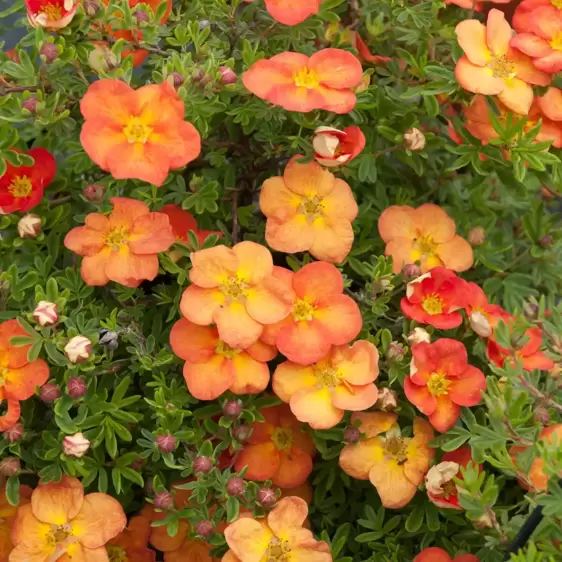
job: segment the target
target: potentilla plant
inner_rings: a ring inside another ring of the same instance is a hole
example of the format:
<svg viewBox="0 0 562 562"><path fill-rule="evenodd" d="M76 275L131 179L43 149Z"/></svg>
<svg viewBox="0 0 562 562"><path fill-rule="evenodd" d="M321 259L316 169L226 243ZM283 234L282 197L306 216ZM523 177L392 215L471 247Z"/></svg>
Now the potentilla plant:
<svg viewBox="0 0 562 562"><path fill-rule="evenodd" d="M352 0L1 0L0 109L0 560L11 562L214 562L501 562L549 562L562 559L562 337L560 204L562 128L562 13L557 1L524 0L518 5L465 0L422 2Z"/></svg>

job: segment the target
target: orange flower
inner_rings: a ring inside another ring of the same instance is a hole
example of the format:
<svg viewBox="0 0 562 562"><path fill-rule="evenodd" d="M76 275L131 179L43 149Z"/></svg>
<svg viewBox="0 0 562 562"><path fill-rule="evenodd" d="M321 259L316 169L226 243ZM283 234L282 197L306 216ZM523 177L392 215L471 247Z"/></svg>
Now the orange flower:
<svg viewBox="0 0 562 562"><path fill-rule="evenodd" d="M116 179L139 179L159 186L164 183L170 170L185 166L200 154L201 146L200 136L194 126L184 120L184 104L171 85L167 82L144 86L135 91L123 81L105 79L92 83L81 101L80 108L85 120L80 137L82 145L92 160Z"/></svg>
<svg viewBox="0 0 562 562"><path fill-rule="evenodd" d="M189 392L198 400L213 400L228 390L236 394L256 394L264 390L269 383L270 374L267 362L276 356L276 349L258 341L245 349L233 348L219 339L218 330L213 327L196 325L183 318L175 323L170 334L170 342L173 352L186 361L183 372Z"/></svg>
<svg viewBox="0 0 562 562"><path fill-rule="evenodd" d="M167 204L159 211L168 216L172 229L177 241L188 242L188 232L192 231L195 233L199 243L201 246L205 242L206 238L212 234L217 234L220 239L223 234L219 231L201 230L198 228L196 220L191 213L174 204Z"/></svg>
<svg viewBox="0 0 562 562"><path fill-rule="evenodd" d="M363 340L355 342L352 346L334 346L325 358L313 365L303 366L287 361L278 366L273 376L273 389L276 395L290 405L291 410L299 421L308 423L313 429L327 429L335 426L342 420L346 410L355 411L365 410L373 406L377 400L378 392L374 382L379 373L378 364L379 355L377 349L372 343Z"/></svg>
<svg viewBox="0 0 562 562"><path fill-rule="evenodd" d="M17 514L18 508L29 503L31 497L32 489L25 485L19 487L20 501L18 506L12 506L8 501L6 495L6 486L0 487L0 562L8 562L9 555L13 548L11 533Z"/></svg>
<svg viewBox="0 0 562 562"><path fill-rule="evenodd" d="M542 457L536 457L533 461L527 475L530 482L534 487L536 491L542 491L547 489L548 481L548 477L544 472L545 462ZM539 442L551 447L556 444L559 448L562 444L562 424L556 424L542 429L539 435ZM516 465L520 454L526 451L529 448L525 446L512 446L508 452ZM526 489L528 489L528 485L521 481L520 484Z"/></svg>
<svg viewBox="0 0 562 562"><path fill-rule="evenodd" d="M471 326L474 331L481 337L490 337L492 334L500 319L507 321L514 318L499 305L489 304L484 292L479 286L474 283L468 283L466 287L467 297L465 305L465 310Z"/></svg>
<svg viewBox="0 0 562 562"><path fill-rule="evenodd" d="M0 401L7 400L8 412L0 418L0 430L4 431L14 426L19 419L20 411L19 400L26 400L35 394L36 387L44 385L49 378L49 365L43 360L39 358L29 363L27 355L31 345L15 346L10 344L11 338L19 336L28 336L27 332L20 326L16 319L0 323Z"/></svg>
<svg viewBox="0 0 562 562"><path fill-rule="evenodd" d="M359 54L359 58L363 61L375 64L385 64L393 59L390 57L382 56L378 55L374 55L370 52L369 48L365 42L362 38L359 33L350 30L351 32L351 41L353 45L357 50ZM403 61L399 60L400 66L403 67Z"/></svg>
<svg viewBox="0 0 562 562"><path fill-rule="evenodd" d="M538 70L533 66L531 58L509 45L512 35L512 30L501 11L492 8L488 15L486 27L477 20L465 20L457 25L456 30L458 41L465 54L457 63L455 73L458 82L465 90L486 95L496 95L507 107L516 112L527 115L533 100L532 84L546 86L551 82L551 76Z"/></svg>
<svg viewBox="0 0 562 562"><path fill-rule="evenodd" d="M126 517L119 502L106 494L94 493L85 496L82 484L74 477L63 476L60 483L39 484L31 496L31 504L20 507L12 532L12 537L15 547L10 556L10 562L50 562L58 559L66 554L68 558L87 561L100 560L107 560L105 544L120 533L126 526Z"/></svg>
<svg viewBox="0 0 562 562"><path fill-rule="evenodd" d="M126 528L117 536L109 541L106 546L110 561L151 562L155 562L156 558L156 553L148 547L148 543L151 530L151 521L146 517L140 515L131 518Z"/></svg>
<svg viewBox="0 0 562 562"><path fill-rule="evenodd" d="M322 0L300 0L296 3L291 0L265 0L265 6L270 16L275 20L283 24L292 26L301 23L311 15L317 14ZM255 0L244 0L247 2L252 2Z"/></svg>
<svg viewBox="0 0 562 562"><path fill-rule="evenodd" d="M287 253L294 253L308 250L317 259L337 263L343 261L352 247L354 236L351 224L358 214L358 208L350 187L345 181L335 178L333 174L315 162L301 164L296 161L303 156L299 155L293 157L286 167L283 175L267 179L263 184L260 196L260 209L267 218L266 227L266 241L273 249Z"/></svg>
<svg viewBox="0 0 562 562"><path fill-rule="evenodd" d="M475 555L467 554L460 555L452 559L445 550L437 547L431 547L425 549L414 558L413 562L479 562L479 559Z"/></svg>
<svg viewBox="0 0 562 562"><path fill-rule="evenodd" d="M285 52L254 63L243 75L242 79L245 87L258 97L291 111L308 112L315 109L322 109L341 114L350 112L355 107L356 97L351 89L357 86L362 80L362 65L353 54L340 49L326 48L309 57L295 52Z"/></svg>
<svg viewBox="0 0 562 562"><path fill-rule="evenodd" d="M70 24L81 1L77 0L25 0L28 22L33 27L39 26L44 28L56 30L64 28Z"/></svg>
<svg viewBox="0 0 562 562"><path fill-rule="evenodd" d="M379 234L386 244L385 255L393 257L394 273L399 273L404 265L417 262L421 262L421 270L423 274L436 266L443 266L453 271L462 272L470 268L474 262L473 251L469 243L457 234L454 220L449 217L445 211L436 205L427 203L415 209L408 206L391 206L384 210L379 219L378 224Z"/></svg>
<svg viewBox="0 0 562 562"><path fill-rule="evenodd" d="M248 240L235 245L232 249L222 246L218 246L192 253L191 258L193 266L190 272L191 284L183 293L180 305L181 312L189 321L202 326L216 324L220 339L233 348L247 348L256 342L261 336L264 325L280 321L289 314L293 296L282 281L272 276L273 264L271 253L266 248Z"/></svg>
<svg viewBox="0 0 562 562"><path fill-rule="evenodd" d="M430 466L434 451L429 445L434 433L429 423L421 418L415 418L413 426L414 434L413 438L402 437L397 421L398 416L393 413L374 412L370 413L353 413L350 422L361 422L359 429L366 437L355 444L347 444L341 452L339 462L342 469L352 477L362 480L370 480L377 490L384 508L401 508L408 504L414 496Z"/></svg>
<svg viewBox="0 0 562 562"><path fill-rule="evenodd" d="M66 248L84 257L82 261L81 272L82 278L88 286L101 286L113 281L129 287L136 287L144 280L153 280L158 273L158 253L167 250L175 240L168 217L161 213L151 212L145 203L129 198L114 197L109 200L115 207L108 217L96 212L86 216L85 226L73 228L65 237L64 244Z"/></svg>
<svg viewBox="0 0 562 562"><path fill-rule="evenodd" d="M235 471L240 472L246 465L248 468L244 478L250 480L262 481L271 479L274 485L285 488L290 488L299 486L305 482L312 470L312 456L316 450L311 437L303 431L300 424L286 404L259 410L265 419L265 422L253 422L252 427L252 432L246 444L236 459L235 464Z"/></svg>
<svg viewBox="0 0 562 562"><path fill-rule="evenodd" d="M486 389L486 381L483 373L478 369L468 364L468 356L464 344L452 339L444 338L432 343L423 342L412 346L412 359L410 375L405 377L404 390L407 398L423 413L428 416L432 426L439 431L444 433L453 427L460 416L460 406L472 407L480 402L482 394Z"/></svg>
<svg viewBox="0 0 562 562"><path fill-rule="evenodd" d="M296 274L284 268L274 267L274 274L293 295L293 304L291 312L285 319L275 324L265 327L261 340L270 345L275 345L291 362L306 365L317 362L327 355L332 345L340 346L348 343L358 335L362 326L362 318L358 306L352 298L343 294L344 282L341 273L334 265L324 262L315 262L305 265Z"/></svg>
<svg viewBox="0 0 562 562"><path fill-rule="evenodd" d="M441 329L451 329L459 326L462 322L462 315L457 311L465 306L466 299L467 283L452 272L442 267L437 267L407 284L406 297L401 300L401 309L405 316L421 323L428 324Z"/></svg>

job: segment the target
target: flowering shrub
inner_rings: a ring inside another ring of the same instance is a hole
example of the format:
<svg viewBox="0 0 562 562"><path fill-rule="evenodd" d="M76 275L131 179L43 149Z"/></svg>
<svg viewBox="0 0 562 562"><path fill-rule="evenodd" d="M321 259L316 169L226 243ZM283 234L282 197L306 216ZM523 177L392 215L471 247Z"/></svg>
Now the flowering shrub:
<svg viewBox="0 0 562 562"><path fill-rule="evenodd" d="M414 2L347 0L1 0L0 21L4 43L0 63L0 561L15 562L331 562L501 562L549 562L562 559L562 343L560 187L562 180L562 13L559 0Z"/></svg>

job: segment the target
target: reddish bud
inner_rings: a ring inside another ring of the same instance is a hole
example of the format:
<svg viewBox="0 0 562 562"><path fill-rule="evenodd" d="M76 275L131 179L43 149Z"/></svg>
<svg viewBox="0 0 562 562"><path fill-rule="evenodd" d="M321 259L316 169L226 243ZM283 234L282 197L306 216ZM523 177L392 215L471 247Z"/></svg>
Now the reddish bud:
<svg viewBox="0 0 562 562"><path fill-rule="evenodd" d="M348 443L355 443L359 441L361 436L361 432L360 431L357 427L351 426L347 428L346 429L344 433L344 441Z"/></svg>
<svg viewBox="0 0 562 562"><path fill-rule="evenodd" d="M233 477L228 480L227 485L227 492L232 496L239 496L243 494L245 490L246 486L245 482L242 478L238 477Z"/></svg>
<svg viewBox="0 0 562 562"><path fill-rule="evenodd" d="M221 84L228 85L236 83L237 79L237 75L231 68L222 65L219 69L221 76Z"/></svg>
<svg viewBox="0 0 562 562"><path fill-rule="evenodd" d="M145 11L141 10L136 10L133 14L133 15L137 21L138 22L145 22L149 21L149 17L147 13Z"/></svg>
<svg viewBox="0 0 562 562"><path fill-rule="evenodd" d="M233 429L232 433L234 438L241 443L243 443L249 438L251 431L250 426L242 424L242 425L237 426Z"/></svg>
<svg viewBox="0 0 562 562"><path fill-rule="evenodd" d="M37 97L31 97L27 99L22 103L22 108L27 110L34 115L36 111L36 107L39 101Z"/></svg>
<svg viewBox="0 0 562 562"><path fill-rule="evenodd" d="M72 377L68 380L67 387L67 393L71 398L76 399L80 398L86 393L87 386L84 380L80 377Z"/></svg>
<svg viewBox="0 0 562 562"><path fill-rule="evenodd" d="M92 184L85 187L83 191L83 195L86 200L93 202L100 202L103 198L105 194L105 187L101 185L97 184Z"/></svg>
<svg viewBox="0 0 562 562"><path fill-rule="evenodd" d="M47 63L50 63L57 59L59 54L56 46L53 43L45 42L41 48L39 54L45 57Z"/></svg>
<svg viewBox="0 0 562 562"><path fill-rule="evenodd" d="M479 246L483 244L486 240L486 233L483 227L477 226L469 230L468 236L468 242L473 246Z"/></svg>
<svg viewBox="0 0 562 562"><path fill-rule="evenodd" d="M3 436L10 442L15 442L19 441L22 437L24 433L24 426L20 423L16 423L13 427L3 432Z"/></svg>
<svg viewBox="0 0 562 562"><path fill-rule="evenodd" d="M224 405L223 412L224 415L235 419L239 417L242 411L242 404L240 400L230 400Z"/></svg>
<svg viewBox="0 0 562 562"><path fill-rule="evenodd" d="M158 494L154 497L154 505L158 508L164 510L168 510L172 508L174 504L173 496L167 491L165 491Z"/></svg>
<svg viewBox="0 0 562 562"><path fill-rule="evenodd" d="M175 88L179 88L184 82L184 78L180 73L176 72L173 72L169 75L171 76L173 80L173 84Z"/></svg>
<svg viewBox="0 0 562 562"><path fill-rule="evenodd" d="M204 538L208 538L213 532L214 526L212 522L208 520L202 520L195 525L195 529L196 533Z"/></svg>
<svg viewBox="0 0 562 562"><path fill-rule="evenodd" d="M548 247L552 246L554 240L552 236L550 235L546 235L542 237L541 237L539 241L540 246L544 248L548 248Z"/></svg>
<svg viewBox="0 0 562 562"><path fill-rule="evenodd" d="M258 490L257 498L259 503L264 507L272 507L276 504L277 500L277 496L275 490L267 487L263 487Z"/></svg>
<svg viewBox="0 0 562 562"><path fill-rule="evenodd" d="M6 457L0 461L0 474L8 477L17 475L20 471L21 467L20 459L16 457Z"/></svg>
<svg viewBox="0 0 562 562"><path fill-rule="evenodd" d="M177 444L175 439L172 435L168 434L158 435L155 440L159 450L164 453L168 453L174 451L176 448Z"/></svg>
<svg viewBox="0 0 562 562"><path fill-rule="evenodd" d="M57 385L50 383L46 383L40 388L40 392L39 396L42 401L46 403L51 403L60 397L60 391Z"/></svg>
<svg viewBox="0 0 562 562"><path fill-rule="evenodd" d="M195 474L208 473L212 468L212 462L210 458L205 456L201 456L196 458L193 464L193 470Z"/></svg>
<svg viewBox="0 0 562 562"><path fill-rule="evenodd" d="M536 422L541 425L547 425L550 421L550 415L548 411L545 407L541 406L540 406L535 409L534 416Z"/></svg>
<svg viewBox="0 0 562 562"><path fill-rule="evenodd" d="M421 269L419 265L415 264L406 264L402 269L402 274L405 278L410 279L416 278L420 276L421 274Z"/></svg>

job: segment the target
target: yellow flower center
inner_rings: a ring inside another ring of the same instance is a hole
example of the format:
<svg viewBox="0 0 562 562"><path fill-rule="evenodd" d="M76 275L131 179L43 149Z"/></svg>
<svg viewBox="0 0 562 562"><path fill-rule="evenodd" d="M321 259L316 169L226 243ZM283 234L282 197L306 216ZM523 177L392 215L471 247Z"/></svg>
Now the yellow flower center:
<svg viewBox="0 0 562 562"><path fill-rule="evenodd" d="M32 191L32 184L28 176L16 176L12 181L8 187L8 191L12 194L13 197L18 198L28 197Z"/></svg>
<svg viewBox="0 0 562 562"><path fill-rule="evenodd" d="M118 546L114 545L106 545L108 556L110 562L129 562L126 551L122 548Z"/></svg>
<svg viewBox="0 0 562 562"><path fill-rule="evenodd" d="M41 7L39 13L42 13L46 15L48 20L53 21L60 20L62 17L62 11L60 6L55 5L51 3L47 3Z"/></svg>
<svg viewBox="0 0 562 562"><path fill-rule="evenodd" d="M290 559L290 551L289 544L287 540L282 540L274 536L269 543L266 552L259 562L288 562Z"/></svg>
<svg viewBox="0 0 562 562"><path fill-rule="evenodd" d="M313 319L314 307L307 298L302 299L297 299L293 306L293 319L298 322L301 321L310 321Z"/></svg>
<svg viewBox="0 0 562 562"><path fill-rule="evenodd" d="M562 32L559 32L555 34L553 38L550 42L550 46L555 50L562 50Z"/></svg>
<svg viewBox="0 0 562 562"><path fill-rule="evenodd" d="M407 440L401 437L394 437L386 439L384 446L386 453L392 457L400 465L404 464L407 460Z"/></svg>
<svg viewBox="0 0 562 562"><path fill-rule="evenodd" d="M226 296L228 302L237 301L244 301L247 295L247 289L249 288L249 284L238 276L233 276L226 279L226 280L220 287L221 292Z"/></svg>
<svg viewBox="0 0 562 562"><path fill-rule="evenodd" d="M323 216L323 208L324 210L323 198L316 195L311 197L303 197L299 205L298 209L300 213L305 214L309 222L312 222L319 217Z"/></svg>
<svg viewBox="0 0 562 562"><path fill-rule="evenodd" d="M453 480L449 480L442 485L442 495L445 499L449 499L452 496L456 496L457 494L457 487L454 481Z"/></svg>
<svg viewBox="0 0 562 562"><path fill-rule="evenodd" d="M318 75L314 70L310 70L306 67L302 67L298 72L293 73L293 79L296 85L296 86L311 89L318 87L319 83Z"/></svg>
<svg viewBox="0 0 562 562"><path fill-rule="evenodd" d="M450 382L443 373L432 373L427 384L428 389L433 396L440 396L447 395Z"/></svg>
<svg viewBox="0 0 562 562"><path fill-rule="evenodd" d="M333 388L339 385L342 381L342 377L339 371L332 367L326 367L322 368L315 368L314 373L317 379L317 386L320 388Z"/></svg>
<svg viewBox="0 0 562 562"><path fill-rule="evenodd" d="M281 451L290 449L292 444L293 438L293 431L289 428L279 427L274 429L273 433L271 438L277 450Z"/></svg>
<svg viewBox="0 0 562 562"><path fill-rule="evenodd" d="M128 238L130 234L128 230L124 227L120 227L110 231L105 237L105 244L111 247L112 251L119 251L120 247L128 243Z"/></svg>
<svg viewBox="0 0 562 562"><path fill-rule="evenodd" d="M61 543L73 534L69 525L52 525L47 537L47 541L50 545L55 546Z"/></svg>
<svg viewBox="0 0 562 562"><path fill-rule="evenodd" d="M424 311L431 315L436 315L442 313L444 304L442 300L439 295L435 294L431 294L423 298L422 303L422 307Z"/></svg>
<svg viewBox="0 0 562 562"><path fill-rule="evenodd" d="M219 342L215 350L217 354L220 354L228 359L232 359L242 351L236 348L231 347L223 341L219 339Z"/></svg>
<svg viewBox="0 0 562 562"><path fill-rule="evenodd" d="M499 56L492 54L491 60L487 65L492 71L494 77L504 79L510 79L516 77L515 65L514 61L507 59L505 55Z"/></svg>
<svg viewBox="0 0 562 562"><path fill-rule="evenodd" d="M423 255L429 255L434 254L437 247L437 245L433 240L431 236L423 236L415 239L414 244L417 250Z"/></svg>
<svg viewBox="0 0 562 562"><path fill-rule="evenodd" d="M141 117L133 116L128 119L126 126L122 129L129 143L146 143L149 139L154 129L143 123Z"/></svg>
<svg viewBox="0 0 562 562"><path fill-rule="evenodd" d="M551 0L551 5L560 10L562 9L562 0Z"/></svg>

